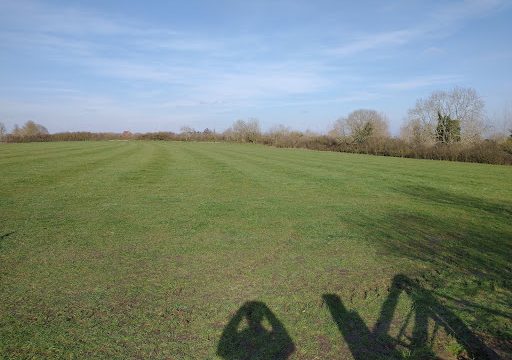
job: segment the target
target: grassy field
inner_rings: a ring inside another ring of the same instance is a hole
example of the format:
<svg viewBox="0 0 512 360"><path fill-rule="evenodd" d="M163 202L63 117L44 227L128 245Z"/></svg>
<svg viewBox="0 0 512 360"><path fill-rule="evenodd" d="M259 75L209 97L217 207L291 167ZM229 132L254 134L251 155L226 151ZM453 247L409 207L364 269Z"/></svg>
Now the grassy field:
<svg viewBox="0 0 512 360"><path fill-rule="evenodd" d="M0 144L0 358L169 358L282 359L349 358L362 359L383 358L456 358L458 354L478 358L511 357L512 329L512 167L406 159L264 147L244 144L116 141L112 142Z"/></svg>

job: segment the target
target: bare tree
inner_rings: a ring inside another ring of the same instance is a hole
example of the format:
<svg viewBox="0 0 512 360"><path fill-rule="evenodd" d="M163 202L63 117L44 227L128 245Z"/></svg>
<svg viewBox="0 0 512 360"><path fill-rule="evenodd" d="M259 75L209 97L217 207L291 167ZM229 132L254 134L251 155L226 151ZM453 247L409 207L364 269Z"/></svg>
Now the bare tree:
<svg viewBox="0 0 512 360"><path fill-rule="evenodd" d="M0 124L0 141L2 141L7 133L7 131L5 126L1 121Z"/></svg>
<svg viewBox="0 0 512 360"><path fill-rule="evenodd" d="M352 112L345 118L338 119L333 125L332 129L329 132L330 135L338 138L349 138L358 143L362 143L371 138L388 137L389 135L388 124L385 115L374 110L365 109L361 109Z"/></svg>
<svg viewBox="0 0 512 360"><path fill-rule="evenodd" d="M429 145L433 145L437 139L432 134L434 130L429 127L425 126L419 119L411 119L402 126L400 133L400 137L405 140L409 143L416 145L424 144Z"/></svg>
<svg viewBox="0 0 512 360"><path fill-rule="evenodd" d="M501 111L497 112L490 116L489 125L485 134L486 138L499 142L503 142L508 140L508 138L512 138L512 102L505 105Z"/></svg>
<svg viewBox="0 0 512 360"><path fill-rule="evenodd" d="M511 103L506 107L505 107L501 115L501 129L507 138L512 139L512 103Z"/></svg>
<svg viewBox="0 0 512 360"><path fill-rule="evenodd" d="M328 131L328 135L335 138L343 138L348 137L349 134L347 132L348 130L346 125L345 118L340 118L333 122L333 123Z"/></svg>
<svg viewBox="0 0 512 360"><path fill-rule="evenodd" d="M15 124L12 131L12 135L18 136L22 136L21 129L18 124Z"/></svg>
<svg viewBox="0 0 512 360"><path fill-rule="evenodd" d="M291 128L281 124L273 126L267 131L267 135L273 138L279 138L287 135L292 132Z"/></svg>
<svg viewBox="0 0 512 360"><path fill-rule="evenodd" d="M196 132L195 129L192 128L188 126L183 126L180 130L182 135L186 136L185 137L185 140L189 141Z"/></svg>
<svg viewBox="0 0 512 360"><path fill-rule="evenodd" d="M454 120L460 121L461 131L461 141L465 143L469 143L480 139L485 129L484 118L484 102L473 88L466 88L456 87L449 92L443 91L435 91L426 99L419 99L416 103L415 107L409 110L407 123L403 128L407 130L402 133L406 138L406 140L416 140L421 139L427 143L436 141L436 129L440 113L443 118L447 116Z"/></svg>
<svg viewBox="0 0 512 360"><path fill-rule="evenodd" d="M188 126L184 126L180 129L181 133L187 133L191 134L196 132L195 129L192 128Z"/></svg>
<svg viewBox="0 0 512 360"><path fill-rule="evenodd" d="M28 121L20 128L16 123L13 129L12 134L16 136L31 136L44 135L49 133L47 129L43 125L35 123L34 121Z"/></svg>
<svg viewBox="0 0 512 360"><path fill-rule="evenodd" d="M249 119L248 121L240 120L235 121L232 126L230 130L231 134L236 141L243 142L256 142L259 137L260 137L261 133L259 122L257 119Z"/></svg>

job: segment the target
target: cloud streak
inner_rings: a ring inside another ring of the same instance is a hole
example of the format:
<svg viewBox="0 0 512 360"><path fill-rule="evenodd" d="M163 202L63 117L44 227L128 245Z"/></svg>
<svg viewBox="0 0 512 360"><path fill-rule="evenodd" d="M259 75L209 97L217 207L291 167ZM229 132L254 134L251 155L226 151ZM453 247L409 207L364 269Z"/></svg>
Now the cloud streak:
<svg viewBox="0 0 512 360"><path fill-rule="evenodd" d="M414 25L410 27L397 30L372 33L357 37L339 46L327 50L328 53L344 57L354 55L365 51L402 46L425 37L441 38L448 35L458 26L462 23L473 18L486 16L491 12L497 12L510 4L506 1L500 0L466 0L452 4L445 5L435 10L428 16L426 21Z"/></svg>
<svg viewBox="0 0 512 360"><path fill-rule="evenodd" d="M329 53L341 56L347 56L356 54L364 51L371 50L388 46L396 46L406 44L421 33L416 29L405 29L403 30L391 31L378 33L362 36L341 46L329 50Z"/></svg>
<svg viewBox="0 0 512 360"><path fill-rule="evenodd" d="M408 90L437 85L447 84L460 82L464 78L459 75L432 75L430 76L424 76L416 77L397 82L388 83L381 85L382 88L392 90Z"/></svg>

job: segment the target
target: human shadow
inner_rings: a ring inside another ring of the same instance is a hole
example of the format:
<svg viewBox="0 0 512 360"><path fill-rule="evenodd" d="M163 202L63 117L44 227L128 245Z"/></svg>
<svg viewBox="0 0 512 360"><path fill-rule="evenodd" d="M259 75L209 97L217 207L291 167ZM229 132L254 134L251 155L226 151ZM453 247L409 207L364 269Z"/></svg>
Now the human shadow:
<svg viewBox="0 0 512 360"><path fill-rule="evenodd" d="M405 357L398 347L408 349L410 353L423 355L429 358L434 357L432 348L436 333L443 328L447 334L456 339L458 344L464 348L470 358L481 359L499 359L498 354L487 346L449 309L441 304L431 293L404 275L396 275L393 280L389 294L382 306L379 317L373 329L368 328L361 317L357 312L347 310L340 298L333 294L324 294L323 299L329 310L333 319L346 342L355 360L388 358L392 359L401 359ZM405 321L396 337L392 337L389 333L401 293L406 293L412 301L411 311L405 316ZM410 322L412 322L412 334L408 338L405 333ZM435 323L433 334L429 334L429 319Z"/></svg>
<svg viewBox="0 0 512 360"><path fill-rule="evenodd" d="M224 329L218 344L217 354L225 359L286 359L295 351L295 345L283 325L264 303L260 302L252 301L244 304L237 312L229 322Z"/></svg>

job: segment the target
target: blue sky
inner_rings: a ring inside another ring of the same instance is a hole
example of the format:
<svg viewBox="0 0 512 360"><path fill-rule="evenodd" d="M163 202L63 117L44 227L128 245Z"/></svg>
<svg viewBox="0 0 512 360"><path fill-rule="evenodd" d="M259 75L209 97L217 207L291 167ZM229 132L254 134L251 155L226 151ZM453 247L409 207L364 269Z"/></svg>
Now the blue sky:
<svg viewBox="0 0 512 360"><path fill-rule="evenodd" d="M73 130L122 131L178 130L185 125L200 129L207 127L223 130L236 119L258 118L265 129L276 123L304 130L325 131L334 120L358 108L372 108L387 113L393 133L397 132L410 107L421 97L426 97L434 90L450 89L455 86L474 87L485 101L490 118L512 103L512 3L504 0L436 1L290 1L195 0L183 1L115 1L107 0L73 1L0 0L0 120L10 127L30 119L43 124L52 132Z"/></svg>

